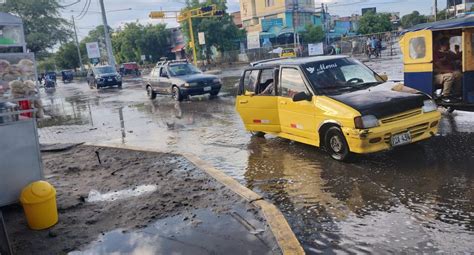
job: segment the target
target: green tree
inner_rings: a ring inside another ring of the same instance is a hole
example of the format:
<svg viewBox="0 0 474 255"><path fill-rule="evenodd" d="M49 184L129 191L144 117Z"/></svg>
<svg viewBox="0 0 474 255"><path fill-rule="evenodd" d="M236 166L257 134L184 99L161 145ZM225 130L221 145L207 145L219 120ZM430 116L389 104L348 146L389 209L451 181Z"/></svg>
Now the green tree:
<svg viewBox="0 0 474 255"><path fill-rule="evenodd" d="M367 34L380 33L390 31L392 30L392 24L390 20L390 14L380 13L367 12L360 18L359 22L359 26L358 33L361 34Z"/></svg>
<svg viewBox="0 0 474 255"><path fill-rule="evenodd" d="M322 26L316 26L312 24L308 24L305 28L305 31L301 33L302 38L305 43L321 42L324 40L325 36Z"/></svg>
<svg viewBox="0 0 474 255"><path fill-rule="evenodd" d="M48 54L48 55L38 62L38 66L37 67L38 73L43 73L49 71L56 71L56 65L54 57L52 55Z"/></svg>
<svg viewBox="0 0 474 255"><path fill-rule="evenodd" d="M49 49L53 47L60 42L66 42L70 37L71 33L70 24L65 19L61 18L59 11L61 8L57 0L10 0L0 6L0 11L5 12L9 12L22 18L24 23L27 46L32 52L38 53L40 57Z"/></svg>
<svg viewBox="0 0 474 255"><path fill-rule="evenodd" d="M141 59L141 55L145 55L149 61L156 62L162 57L168 57L170 47L169 42L170 33L163 24L155 25L150 25L144 26L137 23L129 23L124 26L124 29L116 32L112 38L112 42L117 62L139 62ZM152 56L150 60L149 56Z"/></svg>
<svg viewBox="0 0 474 255"><path fill-rule="evenodd" d="M224 15L219 17L218 16L206 18L198 18L192 20L193 25L194 39L196 43L196 47L199 52L205 51L206 60L210 60L211 47L216 47L220 52L239 49L239 41L245 37L245 30L241 30L234 24L230 15L225 12L227 10L226 0L208 0L200 2L199 0L186 0L186 6L182 11L193 9L216 4L218 10L225 11ZM190 35L189 26L187 21L181 23L184 35L187 37L188 41L191 41L189 37ZM206 44L202 46L198 44L198 32L204 32ZM188 48L188 53L192 50Z"/></svg>
<svg viewBox="0 0 474 255"><path fill-rule="evenodd" d="M409 28L418 24L425 23L428 21L427 17L423 15L421 15L418 11L414 11L410 14L408 14L402 17L401 22L402 27L405 28Z"/></svg>
<svg viewBox="0 0 474 255"><path fill-rule="evenodd" d="M61 46L56 53L54 57L55 57L55 61L57 66L62 69L74 69L79 67L80 65L79 57L78 57L76 44L72 42L68 42L68 43L61 45Z"/></svg>

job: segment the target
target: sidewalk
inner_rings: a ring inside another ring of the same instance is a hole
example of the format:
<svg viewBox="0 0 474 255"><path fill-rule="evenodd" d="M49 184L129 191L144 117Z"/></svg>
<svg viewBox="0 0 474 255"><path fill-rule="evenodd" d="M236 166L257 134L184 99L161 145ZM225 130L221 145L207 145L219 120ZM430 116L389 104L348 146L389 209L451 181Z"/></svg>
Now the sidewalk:
<svg viewBox="0 0 474 255"><path fill-rule="evenodd" d="M282 253L272 231L258 207L202 171L181 155L81 145L63 151L53 148L55 152L43 152L43 158L45 177L57 190L57 199L59 214L59 223L49 230L33 231L28 229L21 207L17 205L3 208L5 220L14 254L53 254L73 252L73 254L101 254L117 252L131 254L170 254L177 252L184 254L278 254Z"/></svg>

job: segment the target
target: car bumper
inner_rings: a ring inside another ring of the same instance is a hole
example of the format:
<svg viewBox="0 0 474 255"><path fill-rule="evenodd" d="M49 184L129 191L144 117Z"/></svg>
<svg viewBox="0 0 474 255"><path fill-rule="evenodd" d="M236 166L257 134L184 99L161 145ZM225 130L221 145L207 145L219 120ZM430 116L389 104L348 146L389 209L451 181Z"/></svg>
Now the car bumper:
<svg viewBox="0 0 474 255"><path fill-rule="evenodd" d="M441 115L438 111L426 113L389 124L383 124L378 127L364 130L351 128L343 128L343 131L349 146L351 152L363 154L372 153L391 149L392 147L391 140L392 136L406 132L410 132L412 140L409 144L412 143L427 139L435 135L438 131Z"/></svg>
<svg viewBox="0 0 474 255"><path fill-rule="evenodd" d="M219 92L221 88L222 85L220 84L216 84L214 85L195 87L181 87L181 92L183 96L190 96L207 94L209 93L214 94Z"/></svg>
<svg viewBox="0 0 474 255"><path fill-rule="evenodd" d="M98 86L103 87L114 86L122 84L122 81L112 80L113 81L104 80L106 81L101 81L97 80L96 82Z"/></svg>

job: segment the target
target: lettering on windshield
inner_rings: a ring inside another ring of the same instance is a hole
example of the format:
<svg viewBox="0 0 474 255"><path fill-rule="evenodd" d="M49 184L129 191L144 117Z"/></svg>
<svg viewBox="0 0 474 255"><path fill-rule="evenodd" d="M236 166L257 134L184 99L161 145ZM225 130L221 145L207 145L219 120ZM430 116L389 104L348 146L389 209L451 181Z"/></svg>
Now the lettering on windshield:
<svg viewBox="0 0 474 255"><path fill-rule="evenodd" d="M317 69L314 67L307 67L306 70L311 74L313 74L315 70L316 70L318 74L319 74L325 71L326 70L332 69L334 68L338 68L337 62L332 64L320 64L318 68Z"/></svg>

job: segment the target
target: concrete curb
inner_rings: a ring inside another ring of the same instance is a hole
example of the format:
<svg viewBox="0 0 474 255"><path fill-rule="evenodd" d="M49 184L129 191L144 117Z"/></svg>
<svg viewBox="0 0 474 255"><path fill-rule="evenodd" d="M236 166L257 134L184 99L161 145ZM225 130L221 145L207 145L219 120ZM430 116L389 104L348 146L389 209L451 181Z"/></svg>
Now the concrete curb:
<svg viewBox="0 0 474 255"><path fill-rule="evenodd" d="M242 185L231 177L225 174L212 166L195 155L187 153L182 154L176 153L176 154L181 155L212 177L217 181L225 186L259 209L262 213L268 224L283 254L293 254L297 255L305 253L303 249L282 213L275 205L264 200L263 197ZM119 144L86 143L83 145L123 149L127 149L137 151L162 153L162 151L151 149Z"/></svg>

